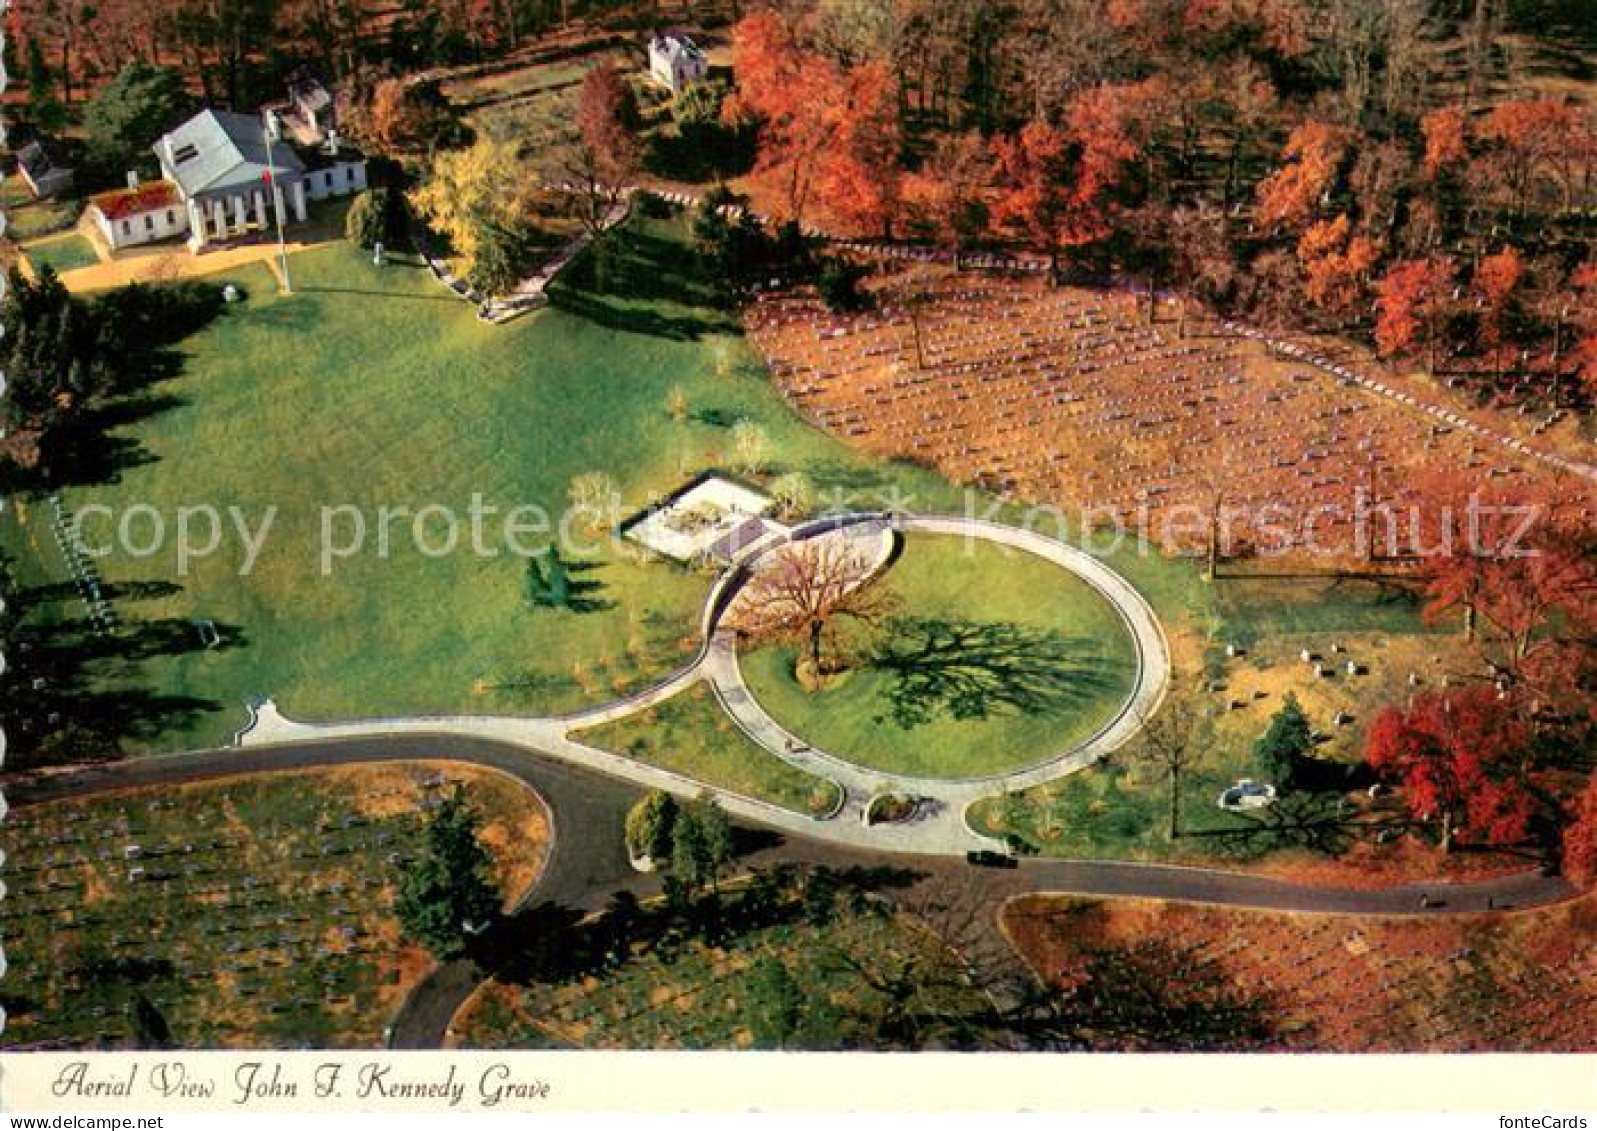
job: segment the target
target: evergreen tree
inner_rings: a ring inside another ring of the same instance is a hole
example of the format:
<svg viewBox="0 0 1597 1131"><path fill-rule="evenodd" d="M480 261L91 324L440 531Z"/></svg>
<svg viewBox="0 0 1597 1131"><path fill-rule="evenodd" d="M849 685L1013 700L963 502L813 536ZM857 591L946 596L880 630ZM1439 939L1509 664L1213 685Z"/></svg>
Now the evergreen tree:
<svg viewBox="0 0 1597 1131"><path fill-rule="evenodd" d="M1289 693L1273 718L1267 732L1255 745L1255 759L1261 770L1270 776L1279 790L1284 793L1293 786L1301 760L1309 754L1313 746L1313 730L1295 695Z"/></svg>
<svg viewBox="0 0 1597 1131"><path fill-rule="evenodd" d="M64 111L57 96L54 75L46 61L42 47L37 37L32 37L27 42L25 71L29 95L29 104L34 119L43 129L54 129L60 125L64 117Z"/></svg>
<svg viewBox="0 0 1597 1131"><path fill-rule="evenodd" d="M435 811L427 826L425 851L402 880L395 910L405 932L441 960L460 955L473 935L478 933L496 917L502 898L491 871L492 860L478 838L480 817L465 797L463 788L458 786Z"/></svg>
<svg viewBox="0 0 1597 1131"><path fill-rule="evenodd" d="M551 548L528 559L526 586L527 599L536 608L569 608L573 599L573 591L569 571L556 549Z"/></svg>
<svg viewBox="0 0 1597 1131"><path fill-rule="evenodd" d="M131 61L95 95L84 110L84 129L89 155L97 165L109 173L140 162L150 163L150 146L188 109L190 102L181 74L172 68L153 65L142 60Z"/></svg>

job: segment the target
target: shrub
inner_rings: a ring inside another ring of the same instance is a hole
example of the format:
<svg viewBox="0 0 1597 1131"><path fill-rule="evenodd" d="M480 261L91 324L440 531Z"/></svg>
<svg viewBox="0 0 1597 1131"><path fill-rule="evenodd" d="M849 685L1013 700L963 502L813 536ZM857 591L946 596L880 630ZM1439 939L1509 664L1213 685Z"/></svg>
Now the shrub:
<svg viewBox="0 0 1597 1131"><path fill-rule="evenodd" d="M359 194L352 203L346 215L345 236L352 243L369 250L380 242L392 242L399 233L399 197L386 188L374 188Z"/></svg>
<svg viewBox="0 0 1597 1131"><path fill-rule="evenodd" d="M644 189L635 194L634 205L639 216L652 219L667 219L674 215L676 206L658 194Z"/></svg>
<svg viewBox="0 0 1597 1131"><path fill-rule="evenodd" d="M628 813L625 823L625 835L628 851L636 859L648 858L661 865L670 860L678 808L675 799L662 791L654 791L642 798Z"/></svg>
<svg viewBox="0 0 1597 1131"><path fill-rule="evenodd" d="M478 235L467 278L473 288L485 295L500 295L511 291L519 283L530 254L530 242L524 229L516 225L485 223Z"/></svg>

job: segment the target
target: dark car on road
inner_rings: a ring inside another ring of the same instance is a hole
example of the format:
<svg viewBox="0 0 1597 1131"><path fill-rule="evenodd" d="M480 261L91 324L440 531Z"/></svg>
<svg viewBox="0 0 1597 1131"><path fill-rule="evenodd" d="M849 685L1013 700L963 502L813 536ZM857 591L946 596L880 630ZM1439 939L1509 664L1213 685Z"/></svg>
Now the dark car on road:
<svg viewBox="0 0 1597 1131"><path fill-rule="evenodd" d="M1000 852L989 850L973 850L966 854L967 863L973 866L1004 869L1018 869L1019 861L1014 857Z"/></svg>

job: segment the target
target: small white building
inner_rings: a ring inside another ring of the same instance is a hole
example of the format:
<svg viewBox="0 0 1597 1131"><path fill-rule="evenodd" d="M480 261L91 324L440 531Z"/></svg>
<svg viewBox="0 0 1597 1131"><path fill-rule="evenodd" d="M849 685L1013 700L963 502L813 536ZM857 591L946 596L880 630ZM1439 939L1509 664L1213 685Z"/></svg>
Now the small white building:
<svg viewBox="0 0 1597 1131"><path fill-rule="evenodd" d="M366 159L360 151L342 141L336 130L331 130L322 143L313 148L300 149L299 154L305 166L304 181L309 199L315 201L351 195L363 191L368 187Z"/></svg>
<svg viewBox="0 0 1597 1131"><path fill-rule="evenodd" d="M98 194L89 199L85 213L113 250L142 245L184 235L188 230L188 215L176 185L163 180Z"/></svg>
<svg viewBox="0 0 1597 1131"><path fill-rule="evenodd" d="M657 34L647 45L651 76L675 94L693 83L704 79L708 71L708 60L703 51L686 35L676 32Z"/></svg>

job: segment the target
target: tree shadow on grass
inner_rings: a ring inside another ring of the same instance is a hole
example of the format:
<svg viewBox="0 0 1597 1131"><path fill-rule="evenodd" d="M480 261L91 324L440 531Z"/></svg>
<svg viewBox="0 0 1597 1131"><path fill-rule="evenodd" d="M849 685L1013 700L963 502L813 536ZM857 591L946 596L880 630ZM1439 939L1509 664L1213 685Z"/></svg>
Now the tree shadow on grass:
<svg viewBox="0 0 1597 1131"><path fill-rule="evenodd" d="M1033 990L1009 1018L1010 1025L1027 1046L1034 1049L1149 1052L1255 1051L1279 1045L1279 1008L1268 993L1237 985L1223 967L1194 946L1153 937L1114 946L1085 947L1076 955L1068 971L1050 988Z"/></svg>
<svg viewBox="0 0 1597 1131"><path fill-rule="evenodd" d="M695 316L674 316L641 306L631 307L609 302L603 298L567 287L549 288L550 303L557 308L610 329L686 342L699 340L707 334L723 332L726 327L709 319Z"/></svg>
<svg viewBox="0 0 1597 1131"><path fill-rule="evenodd" d="M603 569L603 562L561 562L566 573L566 593L559 607L577 615L608 611L615 608L617 603L614 599L600 596L606 589L605 583L601 580L584 578L579 576Z"/></svg>
<svg viewBox="0 0 1597 1131"><path fill-rule="evenodd" d="M1302 849L1328 856L1341 856L1360 838L1371 831L1369 823L1357 819L1355 810L1346 805L1341 793L1294 790L1262 809L1234 814L1241 822L1233 827L1189 832L1190 836L1214 838L1228 855L1249 858L1282 849Z"/></svg>
<svg viewBox="0 0 1597 1131"><path fill-rule="evenodd" d="M11 594L8 607L14 617L5 626L6 669L0 677L0 720L10 741L6 769L21 770L74 761L101 761L122 755L128 742L153 742L220 709L218 701L182 694L160 694L141 684L141 665L149 660L246 647L249 643L241 627L213 622L215 636L208 645L193 622L182 618L134 619L128 609L136 599L162 596L178 587L156 582L147 586L108 586L101 592L125 617L113 631L103 632L83 617L60 617L50 604L76 605L78 594L55 584ZM21 620L31 610L58 615Z"/></svg>
<svg viewBox="0 0 1597 1131"><path fill-rule="evenodd" d="M867 659L869 667L888 676L889 719L907 731L943 715L962 722L1006 714L1052 715L1081 706L1119 685L1114 663L1105 660L1088 640L1008 622L979 622L921 618L898 618L888 624L884 637Z"/></svg>

